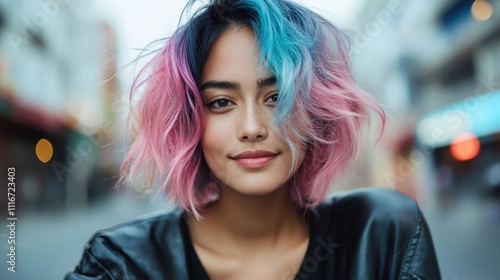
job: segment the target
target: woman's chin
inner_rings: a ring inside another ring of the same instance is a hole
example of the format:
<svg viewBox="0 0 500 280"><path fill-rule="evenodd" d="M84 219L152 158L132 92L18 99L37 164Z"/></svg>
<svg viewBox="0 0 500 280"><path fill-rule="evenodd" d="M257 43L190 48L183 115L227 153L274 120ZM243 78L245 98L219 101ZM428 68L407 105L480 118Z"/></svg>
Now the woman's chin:
<svg viewBox="0 0 500 280"><path fill-rule="evenodd" d="M224 192L224 189L229 189L241 195L254 197L265 196L274 193L283 187L283 185L281 184L272 185L268 183L264 184L253 183L251 184L241 184L223 187L220 191Z"/></svg>

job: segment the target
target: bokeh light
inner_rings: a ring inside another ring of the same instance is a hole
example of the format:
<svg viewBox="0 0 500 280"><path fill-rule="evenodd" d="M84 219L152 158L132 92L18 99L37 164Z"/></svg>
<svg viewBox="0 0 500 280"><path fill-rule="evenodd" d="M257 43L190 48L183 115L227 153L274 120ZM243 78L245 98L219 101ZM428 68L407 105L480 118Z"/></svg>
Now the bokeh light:
<svg viewBox="0 0 500 280"><path fill-rule="evenodd" d="M41 138L36 145L35 151L38 158L41 162L46 163L52 158L53 154L53 148L51 143L48 140Z"/></svg>
<svg viewBox="0 0 500 280"><path fill-rule="evenodd" d="M492 6L488 1L484 0L478 0L473 3L473 4L471 8L471 13L474 19L478 20L479 21L485 21L489 19L492 15L493 14L493 10Z"/></svg>
<svg viewBox="0 0 500 280"><path fill-rule="evenodd" d="M469 160L475 158L479 154L480 150L480 142L478 138L474 134L466 132L467 133L462 133L456 136L452 141L450 147L450 151L452 155L456 160L463 161Z"/></svg>

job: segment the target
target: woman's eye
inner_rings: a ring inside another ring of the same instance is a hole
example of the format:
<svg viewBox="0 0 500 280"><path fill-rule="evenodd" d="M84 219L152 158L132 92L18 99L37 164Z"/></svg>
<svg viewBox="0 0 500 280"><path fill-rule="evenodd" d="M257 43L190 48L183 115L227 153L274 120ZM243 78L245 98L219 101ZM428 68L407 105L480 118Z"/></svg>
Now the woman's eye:
<svg viewBox="0 0 500 280"><path fill-rule="evenodd" d="M233 103L226 99L218 99L212 102L208 103L209 107L215 108L218 109L227 107L231 104Z"/></svg>
<svg viewBox="0 0 500 280"><path fill-rule="evenodd" d="M273 95L266 100L266 102L271 102L276 103L278 100L278 94L275 94Z"/></svg>

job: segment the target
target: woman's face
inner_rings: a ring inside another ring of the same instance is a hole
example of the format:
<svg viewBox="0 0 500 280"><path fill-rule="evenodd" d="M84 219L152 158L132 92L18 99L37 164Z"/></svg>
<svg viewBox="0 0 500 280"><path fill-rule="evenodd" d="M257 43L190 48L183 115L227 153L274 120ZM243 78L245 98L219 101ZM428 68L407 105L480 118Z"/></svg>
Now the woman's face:
<svg viewBox="0 0 500 280"><path fill-rule="evenodd" d="M242 194L249 195L262 195L270 193L281 187L288 181L292 160L291 150L288 146L278 135L278 129L271 125L272 114L277 98L278 90L276 80L272 74L264 69L259 71L260 62L257 46L254 42L254 35L252 30L248 28L232 28L219 37L213 46L202 71L201 80L202 98L205 105L205 116L206 126L201 142L204 157L210 169L220 182L222 187L229 187ZM299 157L292 175L302 163L305 145L299 145Z"/></svg>

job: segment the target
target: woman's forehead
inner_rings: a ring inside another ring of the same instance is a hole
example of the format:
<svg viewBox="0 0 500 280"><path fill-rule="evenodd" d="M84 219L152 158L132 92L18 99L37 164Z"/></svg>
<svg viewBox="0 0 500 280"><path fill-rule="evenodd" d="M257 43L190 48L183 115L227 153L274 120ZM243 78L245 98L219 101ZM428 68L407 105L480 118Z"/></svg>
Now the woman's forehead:
<svg viewBox="0 0 500 280"><path fill-rule="evenodd" d="M239 28L232 28L227 31L218 38L212 47L202 70L201 77L201 83L211 80L227 80L236 81L240 83L248 82L254 84L259 80L272 76L271 72L261 65L258 43L252 30L246 26Z"/></svg>

